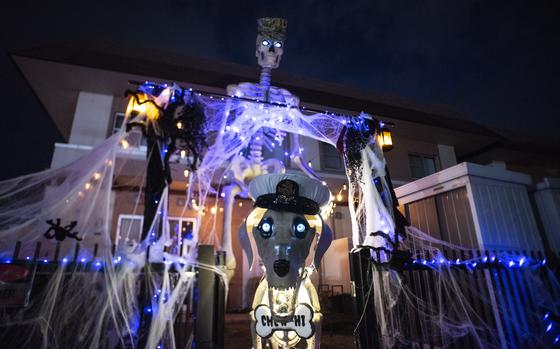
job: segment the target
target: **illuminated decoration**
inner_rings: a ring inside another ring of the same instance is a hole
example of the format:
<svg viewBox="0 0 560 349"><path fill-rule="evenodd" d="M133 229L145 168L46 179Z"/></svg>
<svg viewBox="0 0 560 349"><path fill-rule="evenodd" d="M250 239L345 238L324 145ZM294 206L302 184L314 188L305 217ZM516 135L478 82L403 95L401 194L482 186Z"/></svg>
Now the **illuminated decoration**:
<svg viewBox="0 0 560 349"><path fill-rule="evenodd" d="M313 348L320 341L313 337L315 329L320 328L322 318L317 293L310 280L311 273L319 266L323 255L331 243L332 233L320 215L321 208L329 203L331 194L327 187L319 181L299 175L287 174L269 174L256 177L249 186L249 192L255 203L255 208L240 228L239 235L242 246L247 256L249 265L253 263L253 254L248 232L250 232L256 244L258 254L264 265L266 278L260 284L254 299L252 317L257 337L253 337L253 348L266 348L269 341L279 346L295 345L284 340L290 330L299 335L291 339L296 343L301 339L307 339L309 347ZM311 267L304 264L311 250L315 251Z"/></svg>
<svg viewBox="0 0 560 349"><path fill-rule="evenodd" d="M132 82L138 89L130 93L124 128L80 159L67 166L3 182L0 216L1 234L1 259L9 260L15 242L21 240L24 247L43 241L55 248L56 241L45 241L45 226L37 223L60 216L61 222L80 222L64 236L78 231L83 239L80 250L72 255L67 244L75 239L65 239L57 259L54 251L37 256L27 249L22 252L26 261L64 268L72 266L107 273L104 278L85 278L77 273L50 282L46 293L53 302L64 292L77 295L87 290L87 296L70 303L57 303L56 307L44 307L32 314L17 313L34 325L32 333L47 333L54 338L67 338L68 342L58 346L96 348L106 346L104 335L109 330L110 342L127 346L130 340L135 347L171 347L173 324L186 295L192 290L200 224L196 225L190 240L177 241L168 225L167 194L171 180L171 163L183 174L187 190L186 209L195 209L198 221L208 212L208 219L216 219L222 208L217 202L223 200L224 237L208 236L211 241L221 241L221 250L226 251L226 269L211 269L226 280L232 277L235 264L232 245L231 220L236 198L249 198L250 185L268 176L283 176L285 161L289 161L307 177L291 177L298 185L300 198L310 188L326 195L319 198L312 194L308 198L318 205L296 198L294 205L303 210L296 213L288 210L295 186L285 186L273 200L263 199L251 213L240 231L246 248L249 235L261 228L259 255L266 260L267 280L259 285L255 299L268 307L273 320L289 319L294 326L304 325L301 330L287 331L283 328L269 328L273 333L267 340L293 347L309 334L308 320L317 334L320 329L321 307L310 277L329 245L333 234L323 220L333 207L325 204L334 198L308 162L298 137L307 137L338 148L344 156L349 176L348 192L343 196L357 208L352 217L353 244L389 249L385 240L370 239L369 231L383 231L389 239L394 239L395 230L391 202L383 199L383 195L390 198L383 155L372 136L377 130L377 120L370 114L348 115L313 109L301 105L298 97L270 83L271 70L280 62L285 46L286 21L281 20L259 21L259 35L267 36L269 51L262 51L261 74L258 84L246 82L228 86L226 95L196 91L189 87L148 82ZM147 169L135 173L136 178L146 178L144 197L144 217L140 241L122 236L115 247L111 199L114 187L125 185L121 180L130 176L130 168L138 169L138 154L143 139L147 140ZM174 285L168 272L163 272L163 280L158 279L157 273L144 273L147 262L174 266L181 277ZM77 309L88 309L86 321L74 325L79 336L66 336L68 315ZM150 300L141 302L130 294L140 294L137 281L147 277L145 285L163 285L161 294L148 294ZM284 145L287 134L291 134L290 146L283 149L284 159L265 159L263 149L273 150ZM274 220L289 220L291 229L278 233L273 222L261 222L269 216ZM290 237L289 250L279 241L280 233ZM143 333L149 334L147 345L140 345L137 340ZM190 247L167 252L174 242ZM305 265L305 258L310 251L314 253L312 266ZM273 211L274 200L283 205L283 211ZM312 335L307 341L308 348L317 347ZM98 309L112 309L116 304L119 310L102 312ZM374 178L379 178L381 193L374 183ZM245 248L248 257L252 260L253 252ZM312 314L300 305L309 305ZM268 251L261 248L267 244L272 246ZM275 258L288 252L290 257ZM18 326L17 321L4 327ZM7 347L21 347L7 342ZM276 194L275 186L268 194ZM369 136L361 134L362 127ZM25 195L18 189L25 188Z"/></svg>
<svg viewBox="0 0 560 349"><path fill-rule="evenodd" d="M151 121L155 121L159 118L161 113L161 109L151 97L151 96L145 93L135 93L130 99L124 116L128 119L140 118L144 117Z"/></svg>
<svg viewBox="0 0 560 349"><path fill-rule="evenodd" d="M391 130L388 128L386 124L382 123L380 123L380 128L378 131L378 141L383 151L385 152L390 150L393 149L393 146Z"/></svg>

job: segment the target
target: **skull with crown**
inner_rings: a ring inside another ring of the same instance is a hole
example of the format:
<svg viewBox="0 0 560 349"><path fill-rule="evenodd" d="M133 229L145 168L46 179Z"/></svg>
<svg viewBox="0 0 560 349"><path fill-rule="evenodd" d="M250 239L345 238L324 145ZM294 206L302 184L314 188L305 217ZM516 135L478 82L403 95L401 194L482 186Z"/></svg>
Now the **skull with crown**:
<svg viewBox="0 0 560 349"><path fill-rule="evenodd" d="M280 18L261 18L257 20L258 26L258 33L256 43L256 55L259 65L264 68L276 68L279 66L282 56L284 48L284 43L286 39L287 20Z"/></svg>

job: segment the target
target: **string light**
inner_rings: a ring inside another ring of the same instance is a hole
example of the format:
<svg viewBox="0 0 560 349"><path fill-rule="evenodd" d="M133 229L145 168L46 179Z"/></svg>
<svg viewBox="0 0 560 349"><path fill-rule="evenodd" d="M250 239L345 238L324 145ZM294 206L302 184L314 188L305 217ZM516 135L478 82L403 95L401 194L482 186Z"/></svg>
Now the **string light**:
<svg viewBox="0 0 560 349"><path fill-rule="evenodd" d="M129 148L129 144L127 140L126 139L122 139L121 142L121 146L123 149L127 149Z"/></svg>

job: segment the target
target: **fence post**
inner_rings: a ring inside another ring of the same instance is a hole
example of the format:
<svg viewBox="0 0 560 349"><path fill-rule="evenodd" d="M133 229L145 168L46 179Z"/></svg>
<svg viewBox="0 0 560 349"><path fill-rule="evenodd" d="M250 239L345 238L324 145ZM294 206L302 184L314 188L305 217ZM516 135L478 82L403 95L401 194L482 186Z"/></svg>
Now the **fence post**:
<svg viewBox="0 0 560 349"><path fill-rule="evenodd" d="M370 349L379 347L378 329L375 311L374 289L370 249L363 247L354 249L350 253L350 268L352 287L352 293L354 309L354 317L356 329L354 333L356 349Z"/></svg>
<svg viewBox="0 0 560 349"><path fill-rule="evenodd" d="M197 270L197 284L195 292L196 312L193 348L202 349L223 349L223 343L224 321L223 315L225 304L224 299L218 299L224 296L223 287L214 270L198 267ZM211 267L216 265L213 245L199 245L198 250L198 263Z"/></svg>

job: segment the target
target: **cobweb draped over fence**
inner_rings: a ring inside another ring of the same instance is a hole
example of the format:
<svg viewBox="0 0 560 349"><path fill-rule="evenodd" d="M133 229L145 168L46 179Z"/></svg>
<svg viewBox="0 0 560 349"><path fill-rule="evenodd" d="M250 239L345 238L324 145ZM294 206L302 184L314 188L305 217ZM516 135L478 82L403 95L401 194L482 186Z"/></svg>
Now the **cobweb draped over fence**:
<svg viewBox="0 0 560 349"><path fill-rule="evenodd" d="M450 348L516 348L521 347L548 348L558 344L560 335L560 285L557 275L553 271L558 265L548 269L549 261L543 256L536 253L528 254L499 251L474 251L436 239L412 227L408 227L403 249L412 252L412 258L402 264L397 263L391 266L372 262L367 277L372 283L366 292L368 302L373 304L374 313L366 314L365 308L362 317L373 316L376 322L381 348L424 346Z"/></svg>

